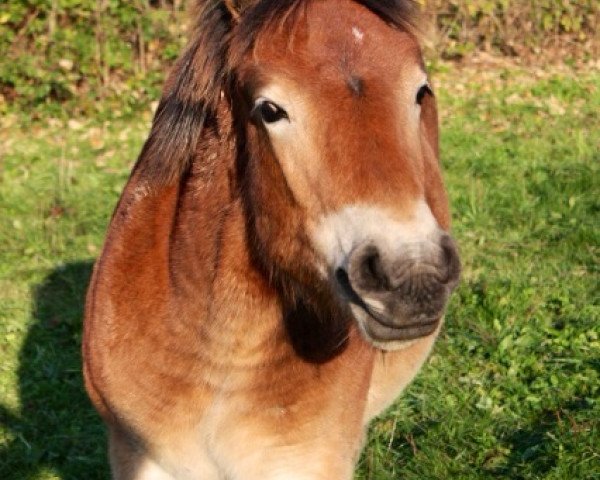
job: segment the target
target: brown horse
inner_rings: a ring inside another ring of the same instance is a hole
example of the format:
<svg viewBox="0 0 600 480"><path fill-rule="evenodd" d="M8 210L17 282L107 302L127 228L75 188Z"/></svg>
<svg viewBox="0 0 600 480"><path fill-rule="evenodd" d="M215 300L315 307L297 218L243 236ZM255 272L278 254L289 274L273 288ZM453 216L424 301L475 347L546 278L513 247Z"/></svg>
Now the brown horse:
<svg viewBox="0 0 600 480"><path fill-rule="evenodd" d="M96 265L87 300L83 355L87 392L109 427L111 468L116 479L282 480L351 478L368 422L391 402L419 370L439 331L447 299L457 282L460 268L457 251L449 235L449 209L438 162L436 102L425 71L414 29L413 5L406 0L200 0L192 39L169 78L148 139L113 216L102 255Z"/></svg>

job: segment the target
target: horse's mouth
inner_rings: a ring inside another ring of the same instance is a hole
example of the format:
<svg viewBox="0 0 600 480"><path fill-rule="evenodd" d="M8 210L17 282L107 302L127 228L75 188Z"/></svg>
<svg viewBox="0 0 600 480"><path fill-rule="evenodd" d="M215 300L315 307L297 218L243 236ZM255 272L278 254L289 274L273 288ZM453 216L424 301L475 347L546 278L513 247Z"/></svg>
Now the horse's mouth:
<svg viewBox="0 0 600 480"><path fill-rule="evenodd" d="M391 318L374 305L372 301L363 299L353 288L343 270L338 270L335 275L342 298L348 303L351 312L358 325L359 329L369 342L380 348L387 349L393 349L400 348L408 342L434 334L438 329L443 315L418 315L414 318L406 319Z"/></svg>
<svg viewBox="0 0 600 480"><path fill-rule="evenodd" d="M380 315L375 314L371 311L355 304L351 304L350 308L358 324L359 328L368 341L378 346L394 342L406 342L429 336L436 332L440 324L441 317L430 319L420 319L398 325L394 325L382 319Z"/></svg>

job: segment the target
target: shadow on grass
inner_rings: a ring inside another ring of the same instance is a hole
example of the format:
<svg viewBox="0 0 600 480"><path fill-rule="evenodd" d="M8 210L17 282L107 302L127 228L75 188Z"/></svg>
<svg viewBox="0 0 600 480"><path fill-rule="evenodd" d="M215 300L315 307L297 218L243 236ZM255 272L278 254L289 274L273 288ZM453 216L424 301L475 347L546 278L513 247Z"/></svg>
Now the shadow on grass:
<svg viewBox="0 0 600 480"><path fill-rule="evenodd" d="M510 448L511 453L508 457L506 464L490 471L495 477L512 479L517 480L530 477L522 474L525 467L541 477L548 474L554 470L558 461L559 450L555 438L565 438L565 430L569 431L569 438L575 444L571 445L567 442L561 446L565 449L580 448L577 444L577 426L571 416L592 408L591 404L585 400L581 399L568 402L553 411L543 411L526 426L516 431L504 439L503 443Z"/></svg>
<svg viewBox="0 0 600 480"><path fill-rule="evenodd" d="M20 353L18 376L22 410L19 416L0 409L0 421L7 426L10 435L8 444L0 448L0 477L4 480L21 480L40 477L47 478L47 474L53 474L62 479L107 479L109 475L106 453L106 441L104 429L98 415L94 411L85 393L82 380L80 351L84 298L93 265L91 261L67 264L51 272L42 284L35 288L32 312L34 320Z"/></svg>

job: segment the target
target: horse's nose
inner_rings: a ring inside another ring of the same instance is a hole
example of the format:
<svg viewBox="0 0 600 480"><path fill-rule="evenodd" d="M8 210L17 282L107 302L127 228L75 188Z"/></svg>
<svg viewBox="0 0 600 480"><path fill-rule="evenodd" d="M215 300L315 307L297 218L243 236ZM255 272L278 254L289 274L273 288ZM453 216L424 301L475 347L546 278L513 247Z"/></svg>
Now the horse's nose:
<svg viewBox="0 0 600 480"><path fill-rule="evenodd" d="M460 276L461 266L460 259L456 245L451 236L447 234L443 234L440 241L440 245L442 252L442 258L441 263L444 275L442 282L454 288L458 282Z"/></svg>
<svg viewBox="0 0 600 480"><path fill-rule="evenodd" d="M438 244L432 248L427 248L428 244L411 244L406 246L395 255L378 248L374 243L368 243L357 248L352 252L348 264L348 270L351 286L359 292L370 293L378 293L386 291L401 291L403 287L412 287L411 290L418 290L418 281L427 278L432 282L453 287L459 278L460 270L460 261L455 243L448 234L443 233L440 237Z"/></svg>
<svg viewBox="0 0 600 480"><path fill-rule="evenodd" d="M449 295L458 282L460 271L460 261L455 243L447 233L440 233L436 241L429 240L402 245L392 251L369 242L359 246L352 251L347 262L347 269L336 272L338 281L351 302L365 310L377 326L384 326L386 333L397 339L407 335L412 337L424 335L433 331L442 315ZM414 328L429 325L430 329Z"/></svg>

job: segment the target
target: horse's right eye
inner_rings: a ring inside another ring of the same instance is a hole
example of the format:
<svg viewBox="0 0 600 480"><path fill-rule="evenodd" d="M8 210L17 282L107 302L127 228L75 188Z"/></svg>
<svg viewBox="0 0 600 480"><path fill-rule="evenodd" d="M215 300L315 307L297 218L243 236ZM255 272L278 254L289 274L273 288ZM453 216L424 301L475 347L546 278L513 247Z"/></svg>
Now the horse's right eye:
<svg viewBox="0 0 600 480"><path fill-rule="evenodd" d="M425 84L420 87L420 88L417 93L416 98L416 102L419 106L420 105L422 104L425 97L428 96L432 96L433 92L429 84Z"/></svg>
<svg viewBox="0 0 600 480"><path fill-rule="evenodd" d="M274 103L268 100L263 100L257 103L253 111L253 115L259 116L264 123L269 124L275 123L283 119L289 119L286 111Z"/></svg>

